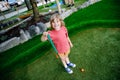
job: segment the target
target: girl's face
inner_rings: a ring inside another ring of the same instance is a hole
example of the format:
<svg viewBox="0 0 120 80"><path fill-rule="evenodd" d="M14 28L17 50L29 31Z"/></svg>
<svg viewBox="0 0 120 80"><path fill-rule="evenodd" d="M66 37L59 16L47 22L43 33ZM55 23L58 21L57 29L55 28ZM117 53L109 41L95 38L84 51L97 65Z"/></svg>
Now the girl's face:
<svg viewBox="0 0 120 80"><path fill-rule="evenodd" d="M53 28L56 30L60 30L61 26L61 21L57 18L56 17L52 23Z"/></svg>

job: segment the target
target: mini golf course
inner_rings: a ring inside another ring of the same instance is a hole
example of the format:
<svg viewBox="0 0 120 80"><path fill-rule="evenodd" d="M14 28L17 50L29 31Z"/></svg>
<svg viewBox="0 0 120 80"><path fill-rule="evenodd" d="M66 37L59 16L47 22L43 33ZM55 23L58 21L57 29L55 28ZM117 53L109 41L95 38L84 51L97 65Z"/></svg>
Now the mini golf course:
<svg viewBox="0 0 120 80"><path fill-rule="evenodd" d="M73 43L74 47L71 49L70 60L75 63L76 63L77 67L73 69L74 73L72 74L71 75L65 72L60 60L55 57L55 53L51 46L52 45L48 42L42 42L40 41L40 37L41 35L35 37L27 42L24 43L0 54L0 80L120 80L119 73L120 75L120 14L120 8L119 10L120 1L118 0L103 0L100 2L92 5L86 8L80 10L72 14L72 15L68 17L64 20L68 29L70 38ZM81 68L84 68L85 71L83 72L80 71Z"/></svg>

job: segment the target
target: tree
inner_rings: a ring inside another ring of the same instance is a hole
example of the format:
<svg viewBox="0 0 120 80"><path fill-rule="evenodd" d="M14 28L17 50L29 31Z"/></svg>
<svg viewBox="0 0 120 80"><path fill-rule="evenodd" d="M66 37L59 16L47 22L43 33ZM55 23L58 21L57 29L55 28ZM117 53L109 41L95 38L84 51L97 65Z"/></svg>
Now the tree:
<svg viewBox="0 0 120 80"><path fill-rule="evenodd" d="M36 0L30 0L31 6L32 4L33 15L33 19L35 22L39 21L39 15L40 17L39 12L39 10L38 9Z"/></svg>
<svg viewBox="0 0 120 80"><path fill-rule="evenodd" d="M24 0L27 8L28 8L28 12L29 11L32 9L31 3L30 5L30 0Z"/></svg>

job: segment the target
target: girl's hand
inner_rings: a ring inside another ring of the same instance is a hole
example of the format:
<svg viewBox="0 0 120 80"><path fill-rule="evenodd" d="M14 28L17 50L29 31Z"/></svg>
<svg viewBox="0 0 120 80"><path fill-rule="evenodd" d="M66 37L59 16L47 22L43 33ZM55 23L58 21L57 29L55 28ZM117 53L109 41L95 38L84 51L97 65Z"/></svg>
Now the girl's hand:
<svg viewBox="0 0 120 80"><path fill-rule="evenodd" d="M43 34L41 38L41 41L46 41L47 39L48 32L43 32Z"/></svg>
<svg viewBox="0 0 120 80"><path fill-rule="evenodd" d="M43 32L43 35L46 36L48 35L48 32Z"/></svg>

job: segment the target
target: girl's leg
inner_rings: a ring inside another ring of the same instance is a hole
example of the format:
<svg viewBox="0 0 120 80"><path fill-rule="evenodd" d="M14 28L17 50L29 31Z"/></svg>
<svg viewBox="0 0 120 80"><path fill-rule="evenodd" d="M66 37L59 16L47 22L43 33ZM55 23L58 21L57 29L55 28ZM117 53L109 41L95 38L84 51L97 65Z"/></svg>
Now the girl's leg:
<svg viewBox="0 0 120 80"><path fill-rule="evenodd" d="M64 54L59 54L61 61L62 62L64 67L67 68L67 64L66 63Z"/></svg>
<svg viewBox="0 0 120 80"><path fill-rule="evenodd" d="M65 54L65 60L66 64L69 64L70 62L68 55L69 55L70 51L69 49Z"/></svg>
<svg viewBox="0 0 120 80"><path fill-rule="evenodd" d="M69 49L67 53L66 51L65 57L66 55L65 59L67 66L74 67L72 68L76 67L76 64L70 62L69 57L68 58L70 51Z"/></svg>
<svg viewBox="0 0 120 80"><path fill-rule="evenodd" d="M61 59L62 62L65 68L67 68L67 65L65 59Z"/></svg>
<svg viewBox="0 0 120 80"><path fill-rule="evenodd" d="M68 55L68 54L65 56L65 60L66 64L69 64L70 62Z"/></svg>
<svg viewBox="0 0 120 80"><path fill-rule="evenodd" d="M65 60L66 64L69 64L70 62L68 55Z"/></svg>
<svg viewBox="0 0 120 80"><path fill-rule="evenodd" d="M64 66L66 71L70 74L74 73L73 72L67 65L65 60L66 58L64 52L63 54L59 54L59 55Z"/></svg>

